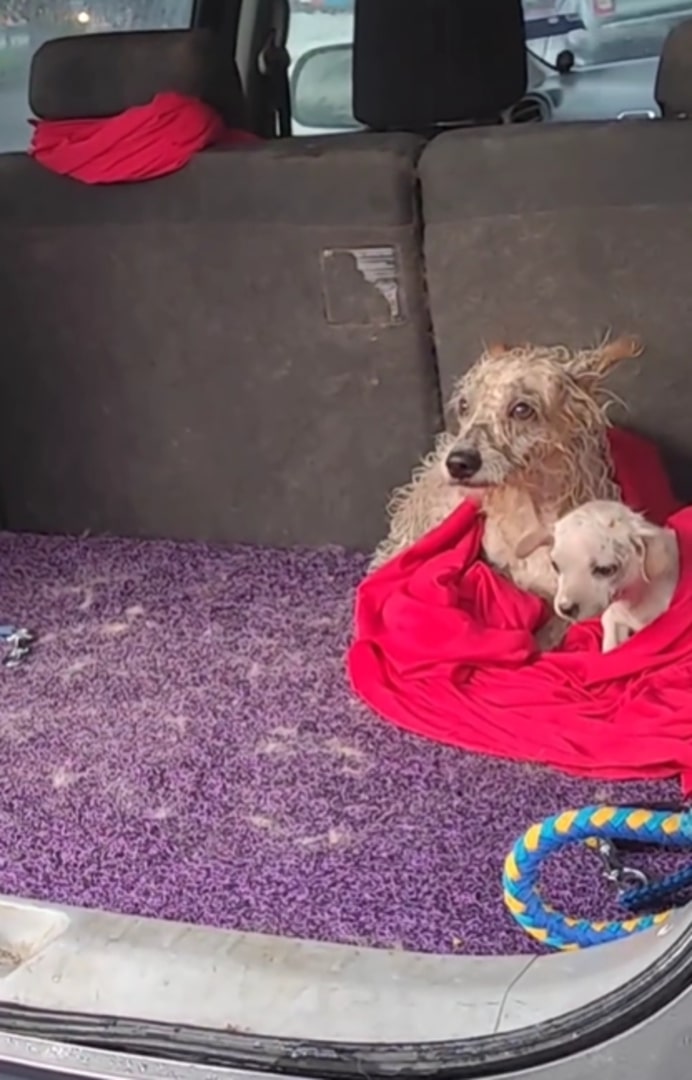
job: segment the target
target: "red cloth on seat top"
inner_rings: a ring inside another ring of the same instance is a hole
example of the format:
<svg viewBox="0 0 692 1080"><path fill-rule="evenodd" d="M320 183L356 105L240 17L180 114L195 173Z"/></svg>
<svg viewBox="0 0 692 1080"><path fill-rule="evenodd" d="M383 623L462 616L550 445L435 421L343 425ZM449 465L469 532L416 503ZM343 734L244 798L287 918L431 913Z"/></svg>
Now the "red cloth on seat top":
<svg viewBox="0 0 692 1080"><path fill-rule="evenodd" d="M178 170L188 163L196 153L210 146L232 146L259 142L258 136L246 131L226 128L222 119L214 109L199 100L173 92L157 94L148 104L131 108L116 116L103 119L43 120L33 121L34 132L29 153L42 165L54 172L91 184L104 184L139 181L160 177Z"/></svg>
<svg viewBox="0 0 692 1080"><path fill-rule="evenodd" d="M547 607L536 597L521 591L479 559L482 523L474 503L466 501L445 522L362 582L357 593L354 640L347 658L354 690L383 717L417 734L469 750L505 758L545 763L573 774L613 780L681 776L683 793L692 792L692 506L679 511L655 447L637 436L617 430L610 433L613 459L625 501L660 524L668 519L678 536L681 554L681 580L670 610L616 651L601 654L599 620L573 626L559 651L537 655L531 632L545 619Z"/></svg>

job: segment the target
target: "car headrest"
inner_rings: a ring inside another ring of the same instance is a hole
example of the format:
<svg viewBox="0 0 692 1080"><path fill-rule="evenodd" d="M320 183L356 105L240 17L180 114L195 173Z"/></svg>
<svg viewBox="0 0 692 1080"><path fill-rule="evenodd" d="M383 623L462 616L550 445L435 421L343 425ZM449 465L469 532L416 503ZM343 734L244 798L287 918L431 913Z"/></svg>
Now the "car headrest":
<svg viewBox="0 0 692 1080"><path fill-rule="evenodd" d="M493 119L523 96L527 83L527 65L522 0L356 0L353 69L353 113L359 122L375 130L423 131L441 125Z"/></svg>
<svg viewBox="0 0 692 1080"><path fill-rule="evenodd" d="M58 38L42 44L33 57L29 83L29 105L39 119L52 120L105 118L119 114L131 107L146 104L158 93L172 91L196 98L217 109L230 126L242 126L244 119L244 99L239 77L233 58L221 41L206 29L98 33Z"/></svg>
<svg viewBox="0 0 692 1080"><path fill-rule="evenodd" d="M655 98L665 118L681 118L692 117L692 21L688 20L679 24L670 31L664 44L658 69L655 88Z"/></svg>

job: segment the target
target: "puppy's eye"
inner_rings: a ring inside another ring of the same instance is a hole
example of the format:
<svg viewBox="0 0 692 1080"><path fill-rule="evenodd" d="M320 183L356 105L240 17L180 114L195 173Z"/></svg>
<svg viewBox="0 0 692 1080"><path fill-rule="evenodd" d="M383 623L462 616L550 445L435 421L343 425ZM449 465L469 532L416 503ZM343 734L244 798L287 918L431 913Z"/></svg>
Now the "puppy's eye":
<svg viewBox="0 0 692 1080"><path fill-rule="evenodd" d="M615 576L619 568L618 564L607 564L605 565L594 565L592 568L592 573L594 577L605 579Z"/></svg>
<svg viewBox="0 0 692 1080"><path fill-rule="evenodd" d="M551 567L553 571L557 574L561 573L560 572L558 567L554 560L551 559L550 562Z"/></svg>
<svg viewBox="0 0 692 1080"><path fill-rule="evenodd" d="M534 408L528 403L523 401L519 401L512 406L509 412L509 418L522 421L534 418L536 414Z"/></svg>
<svg viewBox="0 0 692 1080"><path fill-rule="evenodd" d="M469 404L467 399L462 397L458 399L457 404L457 412L459 416L465 415L469 410Z"/></svg>

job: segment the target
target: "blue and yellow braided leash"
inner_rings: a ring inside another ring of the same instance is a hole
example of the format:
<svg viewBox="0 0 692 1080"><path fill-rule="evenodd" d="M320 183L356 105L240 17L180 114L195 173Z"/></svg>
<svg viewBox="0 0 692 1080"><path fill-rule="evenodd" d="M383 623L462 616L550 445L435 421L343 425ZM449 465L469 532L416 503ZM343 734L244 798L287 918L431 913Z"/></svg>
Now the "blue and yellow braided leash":
<svg viewBox="0 0 692 1080"><path fill-rule="evenodd" d="M538 941L552 948L571 951L628 937L640 931L660 926L670 918L672 911L637 915L621 920L593 921L561 914L542 899L538 885L541 864L549 856L565 846L581 842L593 847L603 840L692 848L692 813L685 811L675 813L638 808L591 805L578 810L569 810L531 826L515 844L505 861L503 875L504 898L506 906L525 931ZM651 884L642 884L623 893L620 899L628 906L637 907L658 902L663 897L692 883L692 868L686 868Z"/></svg>

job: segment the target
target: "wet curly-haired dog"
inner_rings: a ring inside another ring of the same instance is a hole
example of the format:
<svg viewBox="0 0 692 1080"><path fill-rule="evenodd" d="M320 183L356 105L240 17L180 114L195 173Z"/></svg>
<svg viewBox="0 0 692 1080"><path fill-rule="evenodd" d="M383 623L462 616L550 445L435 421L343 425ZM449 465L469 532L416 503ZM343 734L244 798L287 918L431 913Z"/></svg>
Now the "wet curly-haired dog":
<svg viewBox="0 0 692 1080"><path fill-rule="evenodd" d="M379 567L443 521L468 496L480 501L486 519L483 544L484 558L522 587L552 602L557 581L545 548L522 558L516 552L522 536L539 528L550 529L558 518L581 503L594 499L620 499L606 440L608 396L603 385L608 372L620 361L641 355L642 347L637 338L620 337L590 349L571 350L562 346L491 346L455 385L448 405L455 429L439 435L435 448L414 472L410 483L394 492L389 505L389 535L376 549L370 569Z"/></svg>

